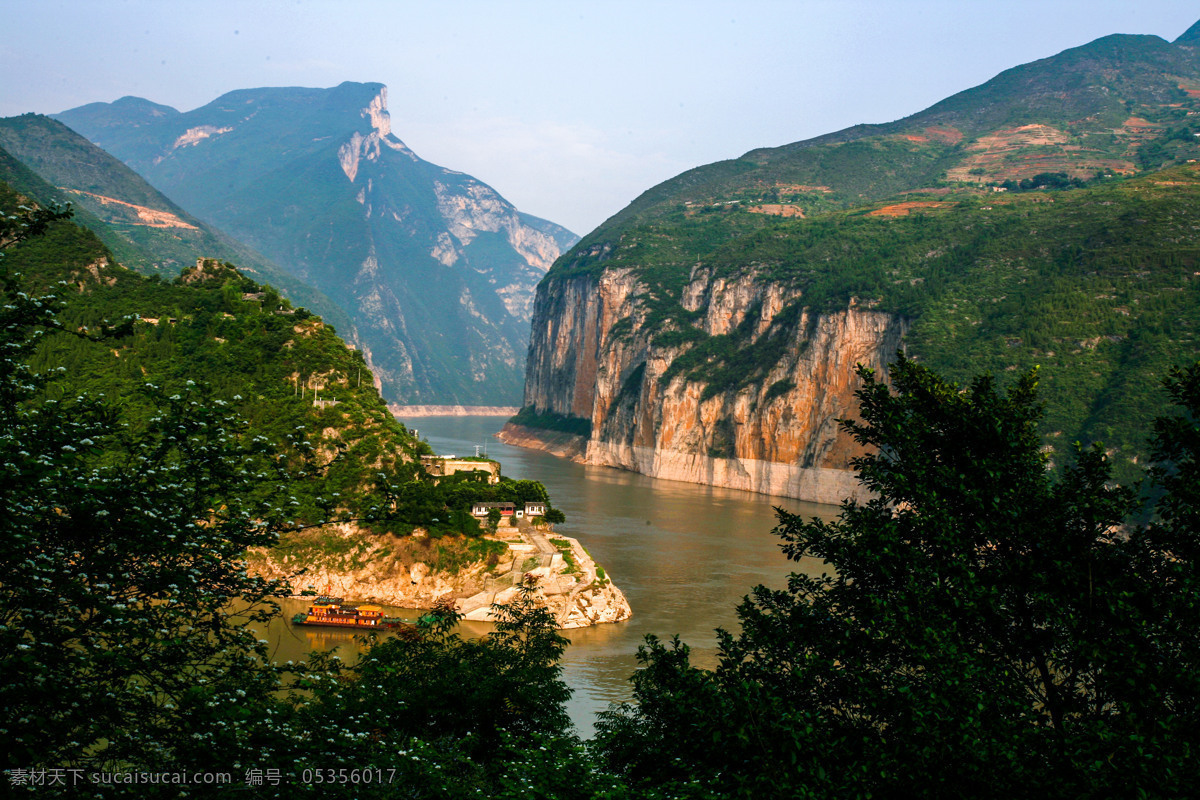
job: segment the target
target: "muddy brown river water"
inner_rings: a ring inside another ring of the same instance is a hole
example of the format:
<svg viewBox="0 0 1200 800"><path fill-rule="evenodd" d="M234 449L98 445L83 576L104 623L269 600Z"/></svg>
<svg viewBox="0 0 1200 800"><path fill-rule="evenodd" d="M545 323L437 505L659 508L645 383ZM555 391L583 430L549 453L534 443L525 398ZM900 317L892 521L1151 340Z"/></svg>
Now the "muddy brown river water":
<svg viewBox="0 0 1200 800"><path fill-rule="evenodd" d="M630 696L628 679L636 667L636 650L648 633L664 638L677 634L692 647L694 664L711 666L715 658L715 628L737 629L736 606L756 584L782 589L788 573L797 569L820 571L818 563L792 563L784 559L772 530L776 522L773 505L806 516L834 517L838 508L745 492L657 479L626 471L582 465L533 450L506 445L493 438L504 422L504 417L424 417L406 421L441 454L474 455L476 444L501 463L504 476L540 480L568 519L556 529L579 540L627 596L635 616L624 622L565 632L572 642L564 658L564 677L575 693L568 707L580 735L591 736L595 713ZM309 650L338 648L352 657L355 647L352 632L323 628L298 628L280 619L270 630L277 660L300 660ZM464 635L477 635L488 631L485 623L465 623ZM305 607L298 601L284 601L284 620Z"/></svg>

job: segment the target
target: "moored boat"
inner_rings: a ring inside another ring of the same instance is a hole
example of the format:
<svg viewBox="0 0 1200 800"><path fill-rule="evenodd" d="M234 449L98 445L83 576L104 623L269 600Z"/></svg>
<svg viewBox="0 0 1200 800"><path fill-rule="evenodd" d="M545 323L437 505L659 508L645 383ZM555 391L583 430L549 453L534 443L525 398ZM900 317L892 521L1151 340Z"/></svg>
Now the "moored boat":
<svg viewBox="0 0 1200 800"><path fill-rule="evenodd" d="M300 612L292 617L293 624L365 629L394 627L397 623L391 618L385 618L381 607L373 605L343 606L340 602L335 602L329 597L329 602L314 603L307 612Z"/></svg>

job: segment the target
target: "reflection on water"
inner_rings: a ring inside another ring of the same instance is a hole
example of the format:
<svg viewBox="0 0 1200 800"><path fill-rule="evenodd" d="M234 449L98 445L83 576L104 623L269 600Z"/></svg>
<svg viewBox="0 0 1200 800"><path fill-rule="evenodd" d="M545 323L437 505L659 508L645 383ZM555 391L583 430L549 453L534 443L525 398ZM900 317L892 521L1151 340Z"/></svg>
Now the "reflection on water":
<svg viewBox="0 0 1200 800"><path fill-rule="evenodd" d="M439 454L472 455L477 444L502 463L504 476L540 480L568 519L556 529L579 540L627 596L635 615L629 621L566 632L572 643L565 657L564 679L576 691L568 708L582 736L590 736L595 712L629 698L628 679L636 667L636 650L648 633L664 638L677 634L692 647L693 663L707 667L715 662L715 628L736 629L736 605L758 584L781 588L790 570L820 570L815 563L792 564L784 558L771 531L776 522L773 506L806 516L834 517L838 508L726 489L655 479L627 471L578 464L536 451L504 445L493 437L505 420L495 417L439 417L408 420ZM272 626L270 640L279 661L300 660L311 650L337 648L342 659L355 657L355 632L326 628L306 628L281 621ZM463 636L481 635L489 628L485 623L465 623ZM284 619L306 607L302 600L284 601Z"/></svg>

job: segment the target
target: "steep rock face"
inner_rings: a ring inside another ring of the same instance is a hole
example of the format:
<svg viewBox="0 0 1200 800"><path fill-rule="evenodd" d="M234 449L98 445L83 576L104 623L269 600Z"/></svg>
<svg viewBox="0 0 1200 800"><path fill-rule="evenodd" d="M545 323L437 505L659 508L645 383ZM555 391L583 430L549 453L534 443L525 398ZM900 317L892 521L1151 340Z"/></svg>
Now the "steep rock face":
<svg viewBox="0 0 1200 800"><path fill-rule="evenodd" d="M821 502L837 502L856 493L857 485L847 467L857 448L838 428L837 419L852 415L858 382L854 367L860 363L883 372L902 341L907 323L900 316L852 307L833 313L815 314L801 307L799 313L781 317L785 309L804 302L797 291L759 279L751 272L734 279L716 278L698 269L681 293L681 305L696 316L696 327L713 336L750 326L755 340L765 336L786 336L778 358L763 380L738 388L706 392L707 382L668 372L682 347L656 345L639 298L646 290L628 269L610 269L598 275L553 277L540 287L535 308L524 403L540 411L590 420L592 433L579 459L588 463L620 467L663 478L718 485ZM504 438L531 445L530 431L511 426Z"/></svg>
<svg viewBox="0 0 1200 800"><path fill-rule="evenodd" d="M331 89L273 88L234 91L203 107L184 113L146 115L140 103L94 104L62 113L59 118L136 169L165 194L261 250L294 275L326 292L353 319L353 330L341 331L368 355L386 399L408 404L513 405L519 395L535 286L554 260L578 238L559 226L520 212L492 188L468 175L423 161L393 133L385 85L346 83Z"/></svg>

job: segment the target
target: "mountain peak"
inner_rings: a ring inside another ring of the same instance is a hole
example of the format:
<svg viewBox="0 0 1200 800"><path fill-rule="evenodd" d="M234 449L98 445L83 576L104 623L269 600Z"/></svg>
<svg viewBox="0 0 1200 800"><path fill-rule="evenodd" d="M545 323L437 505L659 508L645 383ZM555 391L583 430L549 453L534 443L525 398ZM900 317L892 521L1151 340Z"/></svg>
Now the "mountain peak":
<svg viewBox="0 0 1200 800"><path fill-rule="evenodd" d="M1196 45L1200 45L1200 21L1197 21L1180 36L1175 40L1174 44Z"/></svg>
<svg viewBox="0 0 1200 800"><path fill-rule="evenodd" d="M391 132L390 114L387 108L387 86L380 85L379 90L362 113L364 117L369 117L373 126L380 136L385 137L389 136Z"/></svg>
<svg viewBox="0 0 1200 800"><path fill-rule="evenodd" d="M127 95L118 99L111 104L114 107L122 109L126 111L137 110L156 112L166 115L177 115L181 112L171 106L155 103L147 99L137 96Z"/></svg>
<svg viewBox="0 0 1200 800"><path fill-rule="evenodd" d="M387 106L387 86L381 83L362 83L347 81L327 91L330 105L339 108L351 107L359 109L361 117L370 119L372 128L383 138L391 133L390 115Z"/></svg>

